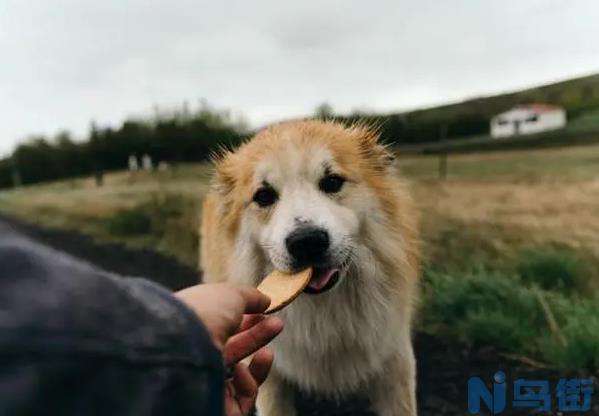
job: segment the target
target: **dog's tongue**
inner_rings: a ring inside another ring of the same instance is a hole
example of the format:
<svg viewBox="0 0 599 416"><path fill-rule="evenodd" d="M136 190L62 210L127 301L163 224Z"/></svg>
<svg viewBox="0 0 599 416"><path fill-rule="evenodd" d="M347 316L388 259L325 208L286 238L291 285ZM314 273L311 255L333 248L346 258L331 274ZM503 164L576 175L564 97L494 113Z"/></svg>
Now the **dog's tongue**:
<svg viewBox="0 0 599 416"><path fill-rule="evenodd" d="M313 275L308 285L312 290L318 291L324 288L335 275L339 270L335 268L314 268Z"/></svg>

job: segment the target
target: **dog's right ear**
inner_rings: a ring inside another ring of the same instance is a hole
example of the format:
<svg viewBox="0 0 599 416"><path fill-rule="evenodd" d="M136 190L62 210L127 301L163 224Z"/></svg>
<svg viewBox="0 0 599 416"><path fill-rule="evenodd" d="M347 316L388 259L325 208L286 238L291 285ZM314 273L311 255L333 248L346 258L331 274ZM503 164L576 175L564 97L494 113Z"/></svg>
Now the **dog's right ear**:
<svg viewBox="0 0 599 416"><path fill-rule="evenodd" d="M236 180L235 162L234 162L235 154L229 151L224 151L212 158L215 165L215 176L212 184L213 188L221 197L225 197L231 194L235 186Z"/></svg>
<svg viewBox="0 0 599 416"><path fill-rule="evenodd" d="M227 232L232 236L236 229L239 223L239 212L240 206L239 201L235 201L234 195L234 191L237 186L240 179L239 170L238 156L234 153L230 151L222 151L220 154L213 157L213 161L215 165L215 173L212 184L213 191L216 195L216 208L217 216Z"/></svg>

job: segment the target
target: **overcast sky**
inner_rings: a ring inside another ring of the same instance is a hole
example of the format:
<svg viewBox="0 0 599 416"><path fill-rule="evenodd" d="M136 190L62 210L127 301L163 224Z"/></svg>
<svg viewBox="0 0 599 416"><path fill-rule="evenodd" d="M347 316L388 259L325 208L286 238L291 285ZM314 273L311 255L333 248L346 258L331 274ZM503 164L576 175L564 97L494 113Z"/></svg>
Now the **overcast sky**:
<svg viewBox="0 0 599 416"><path fill-rule="evenodd" d="M326 100L340 113L354 109L396 111L488 94L599 71L599 1L595 0L423 0L315 1L288 2L277 0L228 1L80 0L0 0L0 156L11 151L17 141L37 132L52 135L64 127L83 137L92 118L100 125L116 125L129 115L151 114L153 105L168 107L187 101L193 106L203 97L213 104L244 114L254 127L281 118L311 113L316 105Z"/></svg>

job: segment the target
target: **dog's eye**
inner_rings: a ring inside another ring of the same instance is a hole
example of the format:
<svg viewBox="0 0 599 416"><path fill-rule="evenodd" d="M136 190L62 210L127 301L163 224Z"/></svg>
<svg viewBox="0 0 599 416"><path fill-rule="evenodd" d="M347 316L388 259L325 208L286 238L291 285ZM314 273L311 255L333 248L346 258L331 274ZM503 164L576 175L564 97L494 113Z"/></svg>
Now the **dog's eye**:
<svg viewBox="0 0 599 416"><path fill-rule="evenodd" d="M329 174L321 179L319 183L319 187L323 192L328 193L336 193L340 191L342 187L345 182L345 178L335 174Z"/></svg>
<svg viewBox="0 0 599 416"><path fill-rule="evenodd" d="M266 207L271 205L275 203L278 197L277 192L273 189L269 187L264 187L257 190L253 197L253 201L257 203L260 207Z"/></svg>

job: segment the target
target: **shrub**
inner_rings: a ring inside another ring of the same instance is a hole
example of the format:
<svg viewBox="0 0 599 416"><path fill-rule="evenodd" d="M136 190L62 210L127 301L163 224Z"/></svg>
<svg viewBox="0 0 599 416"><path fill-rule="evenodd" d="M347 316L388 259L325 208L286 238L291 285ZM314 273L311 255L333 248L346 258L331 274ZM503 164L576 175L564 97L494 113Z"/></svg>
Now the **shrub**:
<svg viewBox="0 0 599 416"><path fill-rule="evenodd" d="M584 293L588 286L587 274L583 263L579 257L572 253L561 251L554 249L538 249L536 250L528 250L522 254L516 266L517 272L525 283L530 284L535 284L547 290L555 290L567 293L571 293L575 292Z"/></svg>
<svg viewBox="0 0 599 416"><path fill-rule="evenodd" d="M581 299L575 296L569 297L554 291L547 291L525 283L516 275L480 270L457 276L451 273L427 270L425 274L423 299L419 325L425 330L444 336L452 336L472 344L483 344L496 346L500 350L539 357L555 365L569 369L599 369L599 295L591 299ZM565 344L550 330L547 317L539 300L539 294L544 298L556 321Z"/></svg>
<svg viewBox="0 0 599 416"><path fill-rule="evenodd" d="M109 232L114 235L122 237L143 236L146 243L151 242L153 249L173 256L183 263L193 267L197 267L198 241L198 229L199 209L198 202L193 199L177 193L157 193L152 195L146 200L132 208L119 211L109 219L107 224Z"/></svg>
<svg viewBox="0 0 599 416"><path fill-rule="evenodd" d="M122 236L126 236L148 234L151 230L151 219L145 212L138 208L134 208L130 209L125 209L119 211L109 219L108 225L109 231L112 234Z"/></svg>
<svg viewBox="0 0 599 416"><path fill-rule="evenodd" d="M565 302L562 306L561 314L566 317L560 330L566 342L565 346L551 338L544 347L544 355L546 359L562 367L578 369L585 368L592 370L599 369L599 295L594 298L576 301Z"/></svg>
<svg viewBox="0 0 599 416"><path fill-rule="evenodd" d="M181 261L193 267L197 267L198 241L198 229L199 209L198 202L181 194L171 193L154 195L150 201L144 205L152 220L152 226L153 232L158 239L156 249L172 253Z"/></svg>
<svg viewBox="0 0 599 416"><path fill-rule="evenodd" d="M534 334L538 334L538 328L545 326L545 319L533 289L523 287L516 277L497 273L490 273L480 270L458 278L451 274L432 272L427 274L422 314L422 322L425 327L451 333L468 342L475 343L489 343L510 351L519 351L530 348L532 338L534 343Z"/></svg>
<svg viewBox="0 0 599 416"><path fill-rule="evenodd" d="M143 203L138 206L138 209L144 212L151 222L151 226L154 234L161 236L167 232L169 228L169 223L171 220L175 220L181 217L186 207L185 206L186 200L182 195L176 194L154 194L148 201Z"/></svg>

